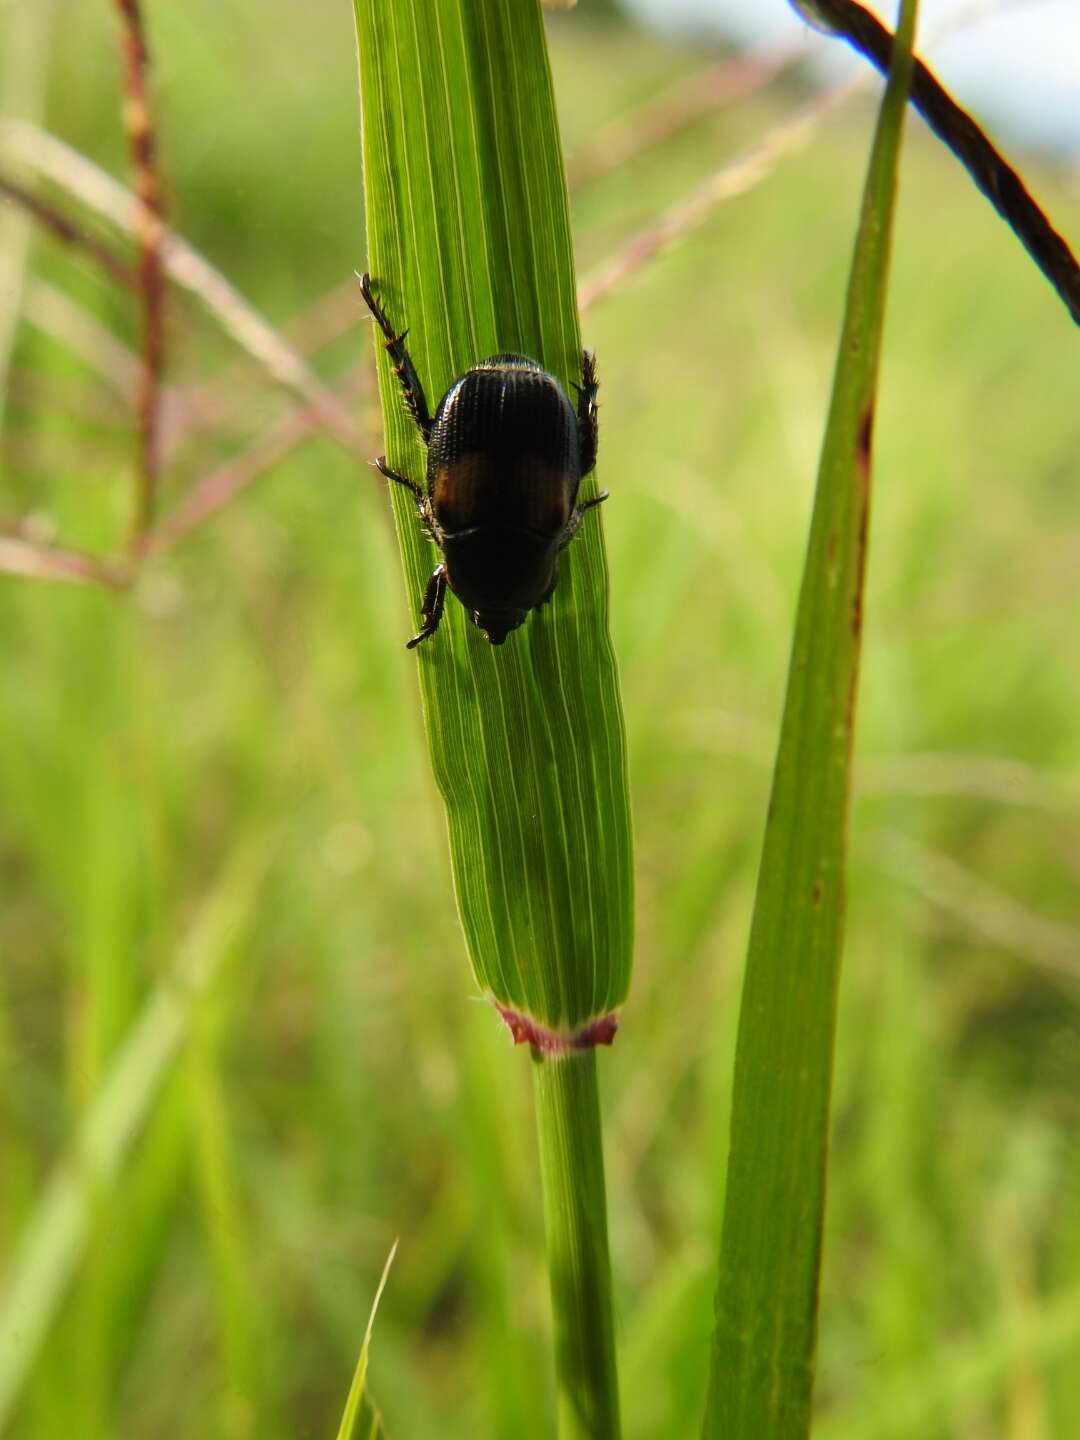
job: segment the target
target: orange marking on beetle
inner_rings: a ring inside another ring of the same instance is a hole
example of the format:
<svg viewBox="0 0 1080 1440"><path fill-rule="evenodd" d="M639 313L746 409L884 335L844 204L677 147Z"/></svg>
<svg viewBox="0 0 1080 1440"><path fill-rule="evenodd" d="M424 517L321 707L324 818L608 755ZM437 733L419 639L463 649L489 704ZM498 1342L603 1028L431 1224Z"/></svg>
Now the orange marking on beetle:
<svg viewBox="0 0 1080 1440"><path fill-rule="evenodd" d="M530 454L520 457L514 468L513 481L515 489L523 502L521 522L528 528L543 534L556 535L562 531L570 517L571 510L565 472L534 455Z"/></svg>
<svg viewBox="0 0 1080 1440"><path fill-rule="evenodd" d="M478 452L470 452L456 458L453 462L439 467L432 480L432 501L442 525L449 530L465 527L473 523L478 509L488 506L498 493L498 482L489 458Z"/></svg>

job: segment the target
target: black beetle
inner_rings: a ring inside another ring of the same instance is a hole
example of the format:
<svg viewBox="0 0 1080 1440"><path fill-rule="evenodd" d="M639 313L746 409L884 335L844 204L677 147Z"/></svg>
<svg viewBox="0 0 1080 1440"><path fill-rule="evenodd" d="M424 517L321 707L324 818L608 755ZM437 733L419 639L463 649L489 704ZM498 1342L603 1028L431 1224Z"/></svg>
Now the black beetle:
<svg viewBox="0 0 1080 1440"><path fill-rule="evenodd" d="M553 593L558 579L559 555L576 534L585 511L607 498L607 491L578 505L580 480L594 468L598 436L596 397L598 386L593 355L583 351L582 378L576 415L560 383L533 360L514 354L500 354L481 362L453 382L431 418L420 380L404 343L408 332L395 333L365 274L360 278L363 296L383 334L403 391L406 406L427 446L426 488L389 468L383 456L375 462L382 474L412 492L423 526L443 556L428 581L422 605L423 628L407 643L411 649L438 629L448 586L493 645L498 645Z"/></svg>

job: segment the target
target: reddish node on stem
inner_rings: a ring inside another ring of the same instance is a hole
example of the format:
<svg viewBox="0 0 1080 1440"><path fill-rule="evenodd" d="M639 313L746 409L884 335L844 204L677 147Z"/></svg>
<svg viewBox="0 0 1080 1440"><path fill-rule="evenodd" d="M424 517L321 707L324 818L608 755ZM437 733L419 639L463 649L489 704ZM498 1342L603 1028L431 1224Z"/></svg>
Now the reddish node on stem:
<svg viewBox="0 0 1080 1440"><path fill-rule="evenodd" d="M543 1025L523 1013L493 1001L495 1008L509 1029L515 1044L529 1044L534 1050L547 1055L559 1055L592 1048L598 1045L612 1045L618 1026L618 1016L612 1012L592 1020L573 1032L557 1031Z"/></svg>

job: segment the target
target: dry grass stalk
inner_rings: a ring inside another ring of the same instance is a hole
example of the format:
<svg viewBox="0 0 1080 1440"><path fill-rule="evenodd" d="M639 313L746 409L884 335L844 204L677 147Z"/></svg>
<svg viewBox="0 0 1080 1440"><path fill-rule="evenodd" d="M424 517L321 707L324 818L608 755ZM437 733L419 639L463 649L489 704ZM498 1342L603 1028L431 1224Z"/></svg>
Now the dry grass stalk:
<svg viewBox="0 0 1080 1440"><path fill-rule="evenodd" d="M152 523L159 466L159 419L161 386L165 353L165 313L166 289L162 253L164 236L162 195L157 166L157 148L147 82L149 57L139 0L116 0L122 26L126 92L124 114L139 201L135 224L139 250L138 283L142 308L142 365L136 404L139 450L135 511L132 542L138 546Z"/></svg>

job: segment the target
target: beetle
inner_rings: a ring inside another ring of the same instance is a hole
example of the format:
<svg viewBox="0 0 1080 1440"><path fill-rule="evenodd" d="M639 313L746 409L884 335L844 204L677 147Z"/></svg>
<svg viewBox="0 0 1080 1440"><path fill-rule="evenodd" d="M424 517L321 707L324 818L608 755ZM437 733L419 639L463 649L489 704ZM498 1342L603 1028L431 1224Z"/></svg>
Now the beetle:
<svg viewBox="0 0 1080 1440"><path fill-rule="evenodd" d="M426 486L390 468L384 455L374 462L383 476L411 491L421 522L442 556L429 578L422 604L422 629L406 643L409 650L436 633L449 587L493 646L503 645L509 633L523 624L528 613L548 602L557 584L560 554L578 532L584 513L608 497L606 491L578 504L579 483L594 469L598 440L596 368L592 353L584 351L576 412L558 380L532 359L505 352L480 362L454 380L431 417L420 379L404 342L409 331L396 332L373 292L370 275L360 276L362 295L381 331L402 389L405 405L427 448Z"/></svg>

